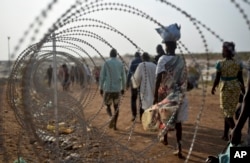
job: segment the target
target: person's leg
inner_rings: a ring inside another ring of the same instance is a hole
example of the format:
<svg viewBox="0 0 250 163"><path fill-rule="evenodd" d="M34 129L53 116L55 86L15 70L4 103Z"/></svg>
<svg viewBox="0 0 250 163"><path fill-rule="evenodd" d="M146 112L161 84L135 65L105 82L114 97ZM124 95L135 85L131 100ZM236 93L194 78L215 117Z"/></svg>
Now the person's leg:
<svg viewBox="0 0 250 163"><path fill-rule="evenodd" d="M104 103L106 106L106 111L110 118L111 116L112 118L111 104L112 104L111 93L107 92L104 92L103 99L104 97Z"/></svg>
<svg viewBox="0 0 250 163"><path fill-rule="evenodd" d="M176 134L177 143L181 142L182 138L182 124L183 123L179 122L175 124Z"/></svg>
<svg viewBox="0 0 250 163"><path fill-rule="evenodd" d="M181 142L182 138L182 124L183 123L179 122L175 124L176 133L177 145L177 150L176 154L177 154L179 158L183 158L182 151L182 146Z"/></svg>
<svg viewBox="0 0 250 163"><path fill-rule="evenodd" d="M106 105L106 109L107 113L111 118L112 116L111 105Z"/></svg>
<svg viewBox="0 0 250 163"><path fill-rule="evenodd" d="M114 107L115 110L114 121L113 129L116 130L117 130L117 121L119 114L119 108L118 104L115 104Z"/></svg>
<svg viewBox="0 0 250 163"><path fill-rule="evenodd" d="M65 81L63 81L63 91L65 91Z"/></svg>
<svg viewBox="0 0 250 163"><path fill-rule="evenodd" d="M142 117L142 116L144 112L144 111L143 107L142 109L140 105L140 122Z"/></svg>
<svg viewBox="0 0 250 163"><path fill-rule="evenodd" d="M51 77L49 77L48 82L48 86L51 87Z"/></svg>
<svg viewBox="0 0 250 163"><path fill-rule="evenodd" d="M164 135L163 139L162 144L167 145L168 145L168 130L164 131L166 132Z"/></svg>
<svg viewBox="0 0 250 163"><path fill-rule="evenodd" d="M74 83L74 76L71 76L71 84L73 87Z"/></svg>
<svg viewBox="0 0 250 163"><path fill-rule="evenodd" d="M164 145L168 145L168 130L167 126L164 125L166 124L161 123L159 127L160 129L160 130L158 134L159 141Z"/></svg>
<svg viewBox="0 0 250 163"><path fill-rule="evenodd" d="M230 129L233 129L235 127L235 123L233 118L231 117L229 118L227 118L228 126L229 124Z"/></svg>
<svg viewBox="0 0 250 163"><path fill-rule="evenodd" d="M227 118L224 118L224 133L222 137L223 140L228 141L229 140L228 135L230 126L229 125L227 121Z"/></svg>
<svg viewBox="0 0 250 163"><path fill-rule="evenodd" d="M120 97L120 92L118 93L114 93L113 96L113 101L115 114L113 120L114 118L114 122L113 129L116 130L117 130L117 122L119 114L119 109L120 99L121 95Z"/></svg>
<svg viewBox="0 0 250 163"><path fill-rule="evenodd" d="M223 140L228 141L229 139L229 129L233 129L235 126L235 125L234 121L232 117L228 117L230 118L225 118L224 121L224 133L222 137Z"/></svg>
<svg viewBox="0 0 250 163"><path fill-rule="evenodd" d="M136 117L137 113L137 102L138 90L131 87L131 105L132 117L132 121L134 121Z"/></svg>

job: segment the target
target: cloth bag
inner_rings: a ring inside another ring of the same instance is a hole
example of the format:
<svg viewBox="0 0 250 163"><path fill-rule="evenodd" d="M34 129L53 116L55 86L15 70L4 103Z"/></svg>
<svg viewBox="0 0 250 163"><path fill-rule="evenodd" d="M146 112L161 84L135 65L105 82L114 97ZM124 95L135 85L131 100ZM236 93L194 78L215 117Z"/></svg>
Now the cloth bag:
<svg viewBox="0 0 250 163"><path fill-rule="evenodd" d="M166 98L159 103L152 106L144 111L143 115L141 120L143 128L146 131L158 131L161 129L165 128L166 125L171 121L172 121L171 118L175 118L177 117L173 116L176 112L180 105L178 102L182 95L181 94L176 92L175 94L173 93L172 93ZM172 127L170 124L168 127Z"/></svg>
<svg viewBox="0 0 250 163"><path fill-rule="evenodd" d="M171 24L171 25L159 28L156 28L157 33L160 35L163 40L162 42L173 41L178 41L180 39L181 35L180 30L180 26L179 26L175 23L176 24Z"/></svg>

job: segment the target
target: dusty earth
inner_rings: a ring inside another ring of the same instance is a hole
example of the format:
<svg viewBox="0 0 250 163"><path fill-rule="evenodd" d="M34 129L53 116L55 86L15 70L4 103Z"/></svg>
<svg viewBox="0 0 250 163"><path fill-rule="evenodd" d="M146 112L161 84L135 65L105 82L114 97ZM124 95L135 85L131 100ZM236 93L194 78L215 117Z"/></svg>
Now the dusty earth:
<svg viewBox="0 0 250 163"><path fill-rule="evenodd" d="M195 89L187 93L189 101L189 119L183 125L183 153L186 158L186 161L192 163L200 163L205 161L208 155L216 155L222 151L227 143L221 139L223 131L223 117L220 111L219 106L218 91L215 96L210 94L211 87L204 88L200 85L198 89ZM120 115L118 119L118 130L114 131L106 127L106 133L114 139L117 140L121 135L126 135L127 142L129 147L136 152L145 149L149 149L143 157L144 158L152 158L147 160L147 162L159 162L166 163L164 162L180 163L185 162L185 159L179 159L177 156L173 155L175 148L175 133L173 130L169 135L169 145L165 146L158 142L153 143L153 148L147 148L148 142L151 142L156 139L157 133L150 133L143 131L143 130L138 117L135 122L136 123L131 122L130 99L130 92L126 90L120 109ZM7 103L6 94L6 86L7 81L2 79L0 82L0 132L0 162L7 163L12 162L17 159L19 151L22 150L23 155L22 157L28 162L40 162L34 159L36 155L31 147L31 143L27 135L28 134L23 134L23 130L18 123L14 113ZM96 112L95 108L99 108L102 100L101 96L97 94L94 100L89 104L89 110L86 111L86 116L97 113ZM103 108L92 123L92 125L100 126L107 122L108 116ZM246 125L243 132L243 138L245 137L246 131ZM159 155L159 151L164 153ZM20 133L24 135L20 137ZM195 132L197 128L197 133ZM190 145L194 142L192 146Z"/></svg>

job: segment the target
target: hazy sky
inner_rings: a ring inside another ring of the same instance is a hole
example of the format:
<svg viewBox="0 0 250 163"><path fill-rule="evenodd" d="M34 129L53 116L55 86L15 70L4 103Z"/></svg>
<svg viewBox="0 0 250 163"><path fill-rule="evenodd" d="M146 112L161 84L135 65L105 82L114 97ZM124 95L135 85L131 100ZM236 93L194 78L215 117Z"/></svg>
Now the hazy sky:
<svg viewBox="0 0 250 163"><path fill-rule="evenodd" d="M170 0L169 2L175 5L185 11L190 15L210 28L224 40L235 42L237 51L250 51L250 28L239 11L230 0ZM8 60L8 35L10 38L10 53L13 53L14 47L18 45L18 40L23 37L24 33L35 20L52 0L1 0L0 11L0 18L1 22L0 29L0 60ZM157 44L161 43L161 39L154 29L159 27L158 25L149 20L130 13L118 11L106 11L106 10L84 15L85 17L100 20L111 25L124 34L145 51L153 55L155 54L155 48ZM146 13L163 25L168 25L173 23L177 23L181 25L181 42L187 47L190 52L204 52L205 48L201 38L193 23L186 17L175 9L157 0L103 0L102 2L113 2L127 4L132 6ZM76 2L74 0L59 0L53 7L51 11L47 12L47 17L42 20L43 24L39 29L39 34L36 34L37 42L43 36L57 19L70 8L70 6ZM125 39L116 33L108 32L103 29L89 28L84 29L91 31L101 36L106 40L122 54L129 53L134 53L136 49ZM202 27L200 28L207 41L209 51L214 52L221 52L221 42ZM110 49L102 44L87 38L84 38L105 55L108 55ZM248 1L236 0L247 16L248 21L250 18L250 4ZM25 40L16 54L15 58L31 43L30 38L34 32L30 30L31 33Z"/></svg>

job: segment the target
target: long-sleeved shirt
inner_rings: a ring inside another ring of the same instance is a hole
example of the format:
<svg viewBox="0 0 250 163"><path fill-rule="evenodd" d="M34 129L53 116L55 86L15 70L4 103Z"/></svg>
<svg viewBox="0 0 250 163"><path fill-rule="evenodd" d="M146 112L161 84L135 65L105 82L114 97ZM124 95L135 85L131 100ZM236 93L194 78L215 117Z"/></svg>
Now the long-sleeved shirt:
<svg viewBox="0 0 250 163"><path fill-rule="evenodd" d="M156 76L155 72L156 70L156 66L154 63L150 62L143 62L139 64L135 72L132 77L132 83L134 88L136 88L140 87L140 96L142 107L145 110L149 108L149 107L153 105L154 96L155 88L155 84Z"/></svg>
<svg viewBox="0 0 250 163"><path fill-rule="evenodd" d="M131 82L131 78L134 73L135 73L136 69L138 66L142 61L140 57L136 57L130 62L129 67L127 78L127 88L129 86Z"/></svg>
<svg viewBox="0 0 250 163"><path fill-rule="evenodd" d="M124 90L126 81L126 75L124 67L121 61L120 61L116 58L112 57L106 61L102 67L100 74L99 88L103 90L105 92L119 92L122 90Z"/></svg>

